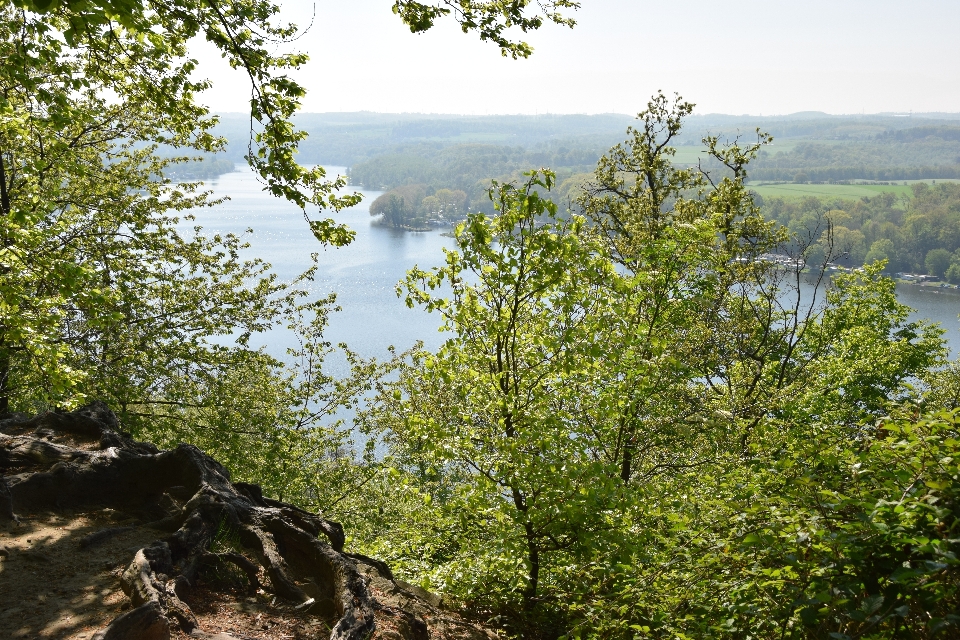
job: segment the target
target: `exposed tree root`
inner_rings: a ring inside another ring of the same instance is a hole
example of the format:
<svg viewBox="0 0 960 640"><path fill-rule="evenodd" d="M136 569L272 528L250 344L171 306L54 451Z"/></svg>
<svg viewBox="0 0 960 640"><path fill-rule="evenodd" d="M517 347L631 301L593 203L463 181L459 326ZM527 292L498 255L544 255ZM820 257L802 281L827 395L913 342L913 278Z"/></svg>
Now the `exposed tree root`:
<svg viewBox="0 0 960 640"><path fill-rule="evenodd" d="M343 553L344 533L340 525L290 505L264 498L258 486L231 482L227 469L195 447L186 444L165 452L120 434L116 418L104 404L96 403L72 413L48 413L32 419L13 417L0 422L0 520L16 518L16 512L50 509L105 507L139 512L157 528L169 532L167 536L137 551L120 580L134 607L96 635L101 640L169 638L174 628L202 637L195 614L183 600L203 567L228 563L242 570L253 592L262 588L303 608L335 613L330 639L365 640L374 633L376 615L390 615L372 597L355 559ZM210 551L216 537L230 531L238 549L220 553ZM423 621L401 612L395 616L422 636ZM92 534L86 544L94 544L117 533L120 528ZM318 597L310 597L301 586L309 581L319 586ZM52 434L66 434L66 442L53 442ZM260 567L267 578L261 585Z"/></svg>

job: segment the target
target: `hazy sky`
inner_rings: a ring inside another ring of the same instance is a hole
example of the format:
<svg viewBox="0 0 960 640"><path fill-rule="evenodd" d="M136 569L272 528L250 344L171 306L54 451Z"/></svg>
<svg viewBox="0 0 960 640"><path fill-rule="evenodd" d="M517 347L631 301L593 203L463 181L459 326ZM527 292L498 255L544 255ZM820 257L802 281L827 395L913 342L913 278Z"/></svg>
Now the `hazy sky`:
<svg viewBox="0 0 960 640"><path fill-rule="evenodd" d="M929 111L960 112L960 0L689 0L683 1L583 0L574 30L550 25L524 38L536 49L530 60L503 59L495 46L460 32L454 22L444 19L428 34L412 35L392 12L389 0L281 0L284 20L306 25L315 6L314 26L287 49L308 52L312 60L297 77L310 90L303 104L307 112L356 111L486 114L529 113L636 113L654 91L677 92L697 104L697 113L780 114L809 110L837 113ZM217 112L245 111L250 89L242 75L229 69L205 43L194 49L202 74L215 80L215 88L204 95L208 104Z"/></svg>

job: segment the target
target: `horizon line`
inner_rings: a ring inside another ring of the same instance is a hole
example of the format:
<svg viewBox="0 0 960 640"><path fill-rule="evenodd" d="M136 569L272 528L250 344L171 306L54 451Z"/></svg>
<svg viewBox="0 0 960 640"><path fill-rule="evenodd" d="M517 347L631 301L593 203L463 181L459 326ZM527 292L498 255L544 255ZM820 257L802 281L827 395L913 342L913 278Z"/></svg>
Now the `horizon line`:
<svg viewBox="0 0 960 640"><path fill-rule="evenodd" d="M360 115L358 114L393 116L429 116L462 118L511 117L560 117L577 116L590 117L613 116L635 118L636 114L616 112L570 112L560 113L556 112L532 113L519 112L515 113L462 113L411 111L388 111L356 110L354 111L302 111L295 113L293 117L305 115ZM715 112L701 113L693 113L689 117L695 118L714 117L737 118L788 118L817 116L826 117L913 117L921 118L933 116L960 119L960 112L930 111L926 112L908 111L889 111L869 113L831 113L813 110L807 110L780 114L739 114ZM249 112L231 111L217 111L210 109L211 115L251 117Z"/></svg>

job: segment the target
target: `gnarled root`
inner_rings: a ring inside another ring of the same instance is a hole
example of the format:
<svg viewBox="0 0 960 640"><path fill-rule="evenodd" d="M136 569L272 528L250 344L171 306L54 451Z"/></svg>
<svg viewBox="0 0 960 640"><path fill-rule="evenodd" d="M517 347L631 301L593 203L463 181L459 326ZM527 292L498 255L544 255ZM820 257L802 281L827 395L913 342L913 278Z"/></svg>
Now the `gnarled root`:
<svg viewBox="0 0 960 640"><path fill-rule="evenodd" d="M244 571L253 591L267 587L279 597L308 606L314 602L296 582L314 581L335 604L337 619L329 638L340 640L364 640L373 633L375 604L354 560L342 552L344 536L341 526L285 503L264 498L258 486L231 482L227 469L195 447L183 444L170 451L160 451L151 445L135 442L119 432L116 417L100 402L71 413L50 413L11 425L5 424L0 447L6 467L15 472L0 479L0 517L12 518L22 504L33 508L99 506L141 508L146 501L162 512L160 505L180 505L172 496L191 496L182 507L158 514L155 525L173 533L139 550L123 574L120 582L135 608L120 616L95 637L102 640L170 638L171 627L198 633L196 617L182 598L205 564L229 562ZM209 549L220 531L234 532L234 550L215 554ZM49 442L51 431L70 434L71 445ZM262 565L270 585L261 585L258 573Z"/></svg>

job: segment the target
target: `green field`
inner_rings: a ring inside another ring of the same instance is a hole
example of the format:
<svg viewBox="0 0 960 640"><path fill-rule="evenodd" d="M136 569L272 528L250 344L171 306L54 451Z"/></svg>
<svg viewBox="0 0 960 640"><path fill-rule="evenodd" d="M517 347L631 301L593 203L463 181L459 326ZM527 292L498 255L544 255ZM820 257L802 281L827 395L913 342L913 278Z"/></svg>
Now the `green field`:
<svg viewBox="0 0 960 640"><path fill-rule="evenodd" d="M679 164L696 164L699 158L706 158L706 148L702 145L681 145L676 147L676 152L673 161ZM791 151L799 144L806 142L810 142L822 144L836 144L837 142L832 140L798 139L793 139L777 140L764 148L771 154L784 153ZM752 139L746 134L741 140L742 145L748 144Z"/></svg>
<svg viewBox="0 0 960 640"><path fill-rule="evenodd" d="M700 145L695 146L677 146L675 155L672 159L673 162L679 164L696 164L699 158L706 158L706 153L704 147Z"/></svg>
<svg viewBox="0 0 960 640"><path fill-rule="evenodd" d="M899 195L903 194L912 195L911 187L907 185L886 185L864 184L845 185L837 184L788 184L765 184L749 185L750 189L757 192L761 197L773 197L794 198L811 196L856 199L864 197L872 197L885 192L891 192Z"/></svg>

